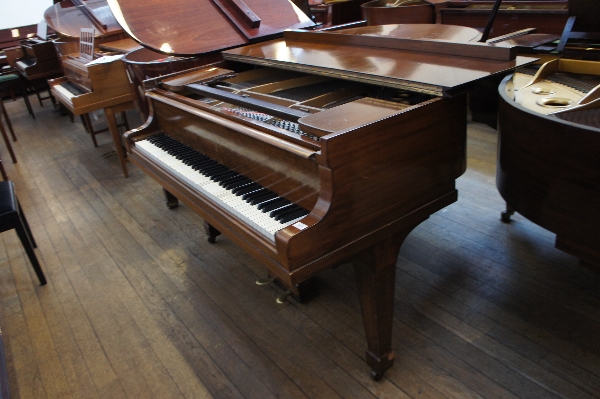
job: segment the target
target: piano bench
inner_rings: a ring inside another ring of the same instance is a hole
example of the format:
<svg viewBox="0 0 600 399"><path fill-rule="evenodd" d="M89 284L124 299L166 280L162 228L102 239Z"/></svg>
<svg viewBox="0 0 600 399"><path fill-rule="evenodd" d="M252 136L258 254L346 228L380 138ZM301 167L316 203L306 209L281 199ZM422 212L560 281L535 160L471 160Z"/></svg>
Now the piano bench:
<svg viewBox="0 0 600 399"><path fill-rule="evenodd" d="M35 116L34 114L27 94L27 90L23 84L20 76L16 73L5 73L0 75L0 95L4 95L4 91L8 93L15 102L15 93L20 92L26 105L29 113L35 120ZM13 138L14 140L14 133Z"/></svg>
<svg viewBox="0 0 600 399"><path fill-rule="evenodd" d="M23 213L15 193L13 181L2 181L0 184L0 232L4 232L8 230L15 229L32 265L41 285L46 285L46 279L34 251L37 246L34 239L24 214Z"/></svg>

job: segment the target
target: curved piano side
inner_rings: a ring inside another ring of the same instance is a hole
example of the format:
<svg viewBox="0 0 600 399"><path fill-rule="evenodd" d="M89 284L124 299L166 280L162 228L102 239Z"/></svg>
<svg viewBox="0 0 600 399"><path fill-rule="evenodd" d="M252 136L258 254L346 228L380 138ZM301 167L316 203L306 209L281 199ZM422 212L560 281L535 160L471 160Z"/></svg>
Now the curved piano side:
<svg viewBox="0 0 600 399"><path fill-rule="evenodd" d="M579 258L582 264L600 271L600 105L596 104L594 109L588 110L588 120L584 124L565 120L570 114L576 122L583 111L570 110L560 118L556 115L543 115L527 109L516 103L507 92L511 77L503 79L499 89L500 94L498 140L497 188L507 204L507 212L503 213L502 220L508 221L513 211L518 212L533 222L556 234L556 247Z"/></svg>

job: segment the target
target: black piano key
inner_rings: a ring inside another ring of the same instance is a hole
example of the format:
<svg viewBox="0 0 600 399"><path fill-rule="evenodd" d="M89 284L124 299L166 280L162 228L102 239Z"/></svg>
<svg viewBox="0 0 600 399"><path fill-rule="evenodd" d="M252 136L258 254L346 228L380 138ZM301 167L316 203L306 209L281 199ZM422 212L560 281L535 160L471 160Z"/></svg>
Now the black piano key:
<svg viewBox="0 0 600 399"><path fill-rule="evenodd" d="M287 215L282 216L279 220L280 223L284 224L295 219L308 215L310 212L302 208L300 208L296 210L287 214Z"/></svg>
<svg viewBox="0 0 600 399"><path fill-rule="evenodd" d="M231 190L235 189L236 188L248 185L253 183L253 181L247 178L243 177L236 181L232 181L228 183L223 185L226 189Z"/></svg>
<svg viewBox="0 0 600 399"><path fill-rule="evenodd" d="M292 203L288 203L288 204L274 210L273 209L269 215L269 216L277 221L279 216L284 214L291 210L292 210L296 209L296 205Z"/></svg>
<svg viewBox="0 0 600 399"><path fill-rule="evenodd" d="M215 165L208 165L204 167L201 167L197 170L201 173L206 176L210 176L213 174L226 170L227 168L220 164L216 162L215 161Z"/></svg>
<svg viewBox="0 0 600 399"><path fill-rule="evenodd" d="M268 201L263 203L258 206L258 209L263 211L262 212L264 213L272 211L290 203L287 199L283 198L278 198L271 201Z"/></svg>
<svg viewBox="0 0 600 399"><path fill-rule="evenodd" d="M245 200L250 200L262 194L267 192L267 189L263 188L261 188L259 189L242 195L242 199Z"/></svg>
<svg viewBox="0 0 600 399"><path fill-rule="evenodd" d="M292 203L289 207L276 210L271 213L270 216L279 221L284 217L292 213L298 212L298 211L303 209L296 204Z"/></svg>
<svg viewBox="0 0 600 399"><path fill-rule="evenodd" d="M239 174L237 174L239 175L220 182L220 185L228 189L232 187L238 183L246 181L250 182L251 180L246 177L246 176Z"/></svg>
<svg viewBox="0 0 600 399"><path fill-rule="evenodd" d="M239 187L231 191L236 195L241 196L247 193L261 189L263 187L256 183L251 183L251 184L244 186Z"/></svg>
<svg viewBox="0 0 600 399"><path fill-rule="evenodd" d="M277 198L279 196L275 193L269 190L268 189L267 192L261 194L251 199L247 200L250 204L254 205L273 199Z"/></svg>
<svg viewBox="0 0 600 399"><path fill-rule="evenodd" d="M240 175L236 172L232 170L227 170L229 171L216 175L212 176L211 179L212 180L216 182L220 182L229 178L238 176Z"/></svg>

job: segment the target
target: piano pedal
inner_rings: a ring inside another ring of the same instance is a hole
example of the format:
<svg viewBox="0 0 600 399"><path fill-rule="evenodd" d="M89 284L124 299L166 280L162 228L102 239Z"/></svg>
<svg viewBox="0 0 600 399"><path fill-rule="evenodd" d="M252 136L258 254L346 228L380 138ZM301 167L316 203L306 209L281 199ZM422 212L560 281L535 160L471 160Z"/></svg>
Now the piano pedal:
<svg viewBox="0 0 600 399"><path fill-rule="evenodd" d="M276 302L279 304L282 304L286 302L288 297L292 295L292 292L289 290L287 290L276 298Z"/></svg>
<svg viewBox="0 0 600 399"><path fill-rule="evenodd" d="M269 277L271 278L266 278L257 280L256 283L256 284L260 286L267 285L275 281L275 277Z"/></svg>

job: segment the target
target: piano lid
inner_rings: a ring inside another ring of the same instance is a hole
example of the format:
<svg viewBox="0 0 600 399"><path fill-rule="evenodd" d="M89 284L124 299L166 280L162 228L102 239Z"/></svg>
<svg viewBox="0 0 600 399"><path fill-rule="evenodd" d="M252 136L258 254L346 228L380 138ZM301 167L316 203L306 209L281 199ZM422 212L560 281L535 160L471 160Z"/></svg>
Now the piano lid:
<svg viewBox="0 0 600 399"><path fill-rule="evenodd" d="M315 25L298 7L288 0L153 0L108 0L109 5L118 22L131 37L145 46L165 54L186 56L206 53L242 45L256 40L269 38L279 34L288 28L297 29Z"/></svg>
<svg viewBox="0 0 600 399"><path fill-rule="evenodd" d="M225 51L222 56L228 60L301 71L319 75L339 77L350 80L421 92L439 96L451 96L463 91L472 82L493 75L502 73L538 60L534 58L516 56L515 48L503 44L493 45L474 41L481 35L473 28L445 25L407 24L394 25L369 26L336 31L285 31L283 39L251 45Z"/></svg>
<svg viewBox="0 0 600 399"><path fill-rule="evenodd" d="M80 37L80 28L94 28L96 31L96 37L102 37L122 33L123 31L117 22L108 5L106 0L64 0L48 8L44 13L44 17L49 26L61 35L69 37Z"/></svg>

